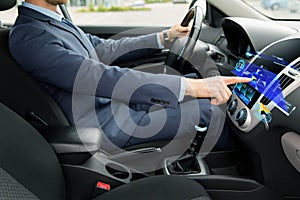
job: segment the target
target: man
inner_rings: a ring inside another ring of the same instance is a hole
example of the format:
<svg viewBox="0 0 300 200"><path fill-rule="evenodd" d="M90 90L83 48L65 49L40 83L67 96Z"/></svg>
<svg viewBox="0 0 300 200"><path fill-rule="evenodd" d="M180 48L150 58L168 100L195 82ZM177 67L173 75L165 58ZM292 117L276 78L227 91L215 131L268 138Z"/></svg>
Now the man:
<svg viewBox="0 0 300 200"><path fill-rule="evenodd" d="M109 65L120 56L138 49L154 49L161 48L164 44L164 32L132 38L125 38L115 41L102 39L85 33L76 26L62 18L56 11L59 4L67 3L67 0L27 0L19 9L19 15L10 34L9 43L11 53L24 69L38 80L60 106L72 124L80 126L90 126L102 128L109 141L104 142L104 148L112 148L111 142L119 147L125 147L131 145L150 141L170 139L175 137L194 132L194 126L200 123L209 126L211 114L211 106L208 100L195 100L179 103L187 96L202 98L211 98L211 104L216 105L225 103L232 94L226 85L238 82L248 82L250 79L233 77L217 77L205 79L190 79L178 76L145 73ZM190 28L175 25L166 32L171 41L188 33ZM217 126L223 127L223 123Z"/></svg>

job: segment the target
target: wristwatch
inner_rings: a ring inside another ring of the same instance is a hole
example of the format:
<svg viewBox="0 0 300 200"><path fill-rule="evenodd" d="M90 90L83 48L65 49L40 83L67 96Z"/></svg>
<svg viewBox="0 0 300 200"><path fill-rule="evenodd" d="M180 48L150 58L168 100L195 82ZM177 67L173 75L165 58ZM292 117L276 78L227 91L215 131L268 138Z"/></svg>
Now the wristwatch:
<svg viewBox="0 0 300 200"><path fill-rule="evenodd" d="M168 32L170 30L165 30L161 33L163 33L164 44L164 48L169 49L171 47L171 43Z"/></svg>
<svg viewBox="0 0 300 200"><path fill-rule="evenodd" d="M163 33L163 37L165 42L170 42L169 39L168 30L164 30Z"/></svg>

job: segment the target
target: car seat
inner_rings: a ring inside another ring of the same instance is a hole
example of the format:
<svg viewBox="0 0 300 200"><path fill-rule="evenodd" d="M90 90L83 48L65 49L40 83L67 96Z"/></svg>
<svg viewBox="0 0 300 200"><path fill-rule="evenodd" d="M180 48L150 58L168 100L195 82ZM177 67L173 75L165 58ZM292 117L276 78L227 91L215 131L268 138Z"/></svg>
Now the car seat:
<svg viewBox="0 0 300 200"><path fill-rule="evenodd" d="M9 51L8 42L10 28L4 26L0 21L0 69L1 73L0 74L0 101L36 127L49 126L68 126L69 122L60 108L52 98L37 82L37 81L24 71L18 63L14 60ZM8 10L16 5L16 0L6 0L0 2L0 11Z"/></svg>
<svg viewBox="0 0 300 200"><path fill-rule="evenodd" d="M66 199L66 188L63 172L59 162L55 154L48 143L44 139L33 127L9 109L0 103L0 195L0 199L33 199L54 200ZM203 200L210 199L203 187L198 183L190 179L177 176L159 176L149 177L134 181L111 190L95 198L96 200L107 199L141 199L145 200L149 199L170 199L174 200L191 199L199 199Z"/></svg>

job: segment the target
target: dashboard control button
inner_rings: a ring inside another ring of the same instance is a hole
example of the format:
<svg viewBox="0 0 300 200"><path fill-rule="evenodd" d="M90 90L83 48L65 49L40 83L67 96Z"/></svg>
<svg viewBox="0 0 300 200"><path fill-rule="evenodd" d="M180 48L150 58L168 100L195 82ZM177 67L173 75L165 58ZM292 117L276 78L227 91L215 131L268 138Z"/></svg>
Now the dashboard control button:
<svg viewBox="0 0 300 200"><path fill-rule="evenodd" d="M237 114L235 118L235 119L239 125L240 126L244 125L246 121L247 117L247 110L244 108L240 110Z"/></svg>
<svg viewBox="0 0 300 200"><path fill-rule="evenodd" d="M232 115L235 113L235 112L237 108L238 103L236 99L232 101L231 101L228 106L228 109L227 109L231 116Z"/></svg>
<svg viewBox="0 0 300 200"><path fill-rule="evenodd" d="M262 115L263 119L264 127L265 125L265 130L268 131L270 130L269 121L268 123L267 116L266 115Z"/></svg>
<svg viewBox="0 0 300 200"><path fill-rule="evenodd" d="M292 76L296 76L297 74L297 73L290 70L290 71L287 72Z"/></svg>

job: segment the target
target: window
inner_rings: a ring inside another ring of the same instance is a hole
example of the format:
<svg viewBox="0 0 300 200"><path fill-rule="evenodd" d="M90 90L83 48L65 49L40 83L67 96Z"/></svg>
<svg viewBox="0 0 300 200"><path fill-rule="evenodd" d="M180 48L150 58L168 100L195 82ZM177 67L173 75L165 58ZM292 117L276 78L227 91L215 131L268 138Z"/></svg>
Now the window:
<svg viewBox="0 0 300 200"><path fill-rule="evenodd" d="M244 0L246 3L255 9L268 17L272 18L273 19L287 19L300 20L300 0Z"/></svg>
<svg viewBox="0 0 300 200"><path fill-rule="evenodd" d="M186 0L182 3L176 3L184 0L175 0L172 3L172 0L139 0L92 0L91 1L85 0L74 0L69 2L68 9L72 17L74 22L79 25L93 25L116 26L169 26L175 23L180 23L183 18L187 12L190 4Z"/></svg>
<svg viewBox="0 0 300 200"><path fill-rule="evenodd" d="M77 25L102 26L170 26L176 23L180 23L187 12L189 8L189 4L190 0L69 0L67 7L73 20ZM6 24L13 24L17 16L17 7L14 8L7 11L0 12L0 20ZM19 5L20 3L25 0L18 0Z"/></svg>
<svg viewBox="0 0 300 200"><path fill-rule="evenodd" d="M187 12L189 7L190 0L69 0L67 6L71 16L76 24L84 26L84 25L93 26L170 26L181 21ZM300 0L241 0L259 12L273 19L292 19L300 20ZM17 15L17 7L14 8L7 11L0 12L0 17L1 21L7 24L13 24ZM19 4L25 0L18 0Z"/></svg>

